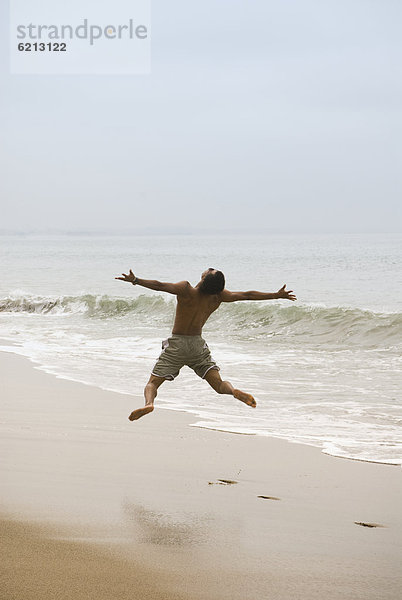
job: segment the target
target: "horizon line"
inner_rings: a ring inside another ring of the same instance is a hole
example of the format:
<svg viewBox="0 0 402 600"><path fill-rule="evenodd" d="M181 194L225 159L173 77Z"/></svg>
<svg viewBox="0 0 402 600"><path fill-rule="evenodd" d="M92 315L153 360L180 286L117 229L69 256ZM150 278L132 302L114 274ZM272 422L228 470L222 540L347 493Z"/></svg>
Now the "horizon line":
<svg viewBox="0 0 402 600"><path fill-rule="evenodd" d="M144 235L244 235L354 235L373 235L402 234L402 231L394 230L335 230L326 229L322 230L312 229L299 230L269 229L229 228L225 229L187 228L146 227L122 230L110 229L60 229L56 228L42 229L0 229L0 236L58 235L63 236L92 236L107 235L115 237L119 236Z"/></svg>

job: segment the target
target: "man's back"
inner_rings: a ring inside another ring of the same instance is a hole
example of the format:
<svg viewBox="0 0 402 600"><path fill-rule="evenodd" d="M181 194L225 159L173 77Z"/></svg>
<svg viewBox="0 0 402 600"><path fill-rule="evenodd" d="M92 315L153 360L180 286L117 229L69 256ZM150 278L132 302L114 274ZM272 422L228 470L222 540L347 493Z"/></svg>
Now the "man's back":
<svg viewBox="0 0 402 600"><path fill-rule="evenodd" d="M198 288L191 286L189 282L183 282L183 289L181 293L177 294L177 303L175 319L172 333L179 335L201 335L203 327L210 315L218 308L221 303L220 294L207 295L202 293Z"/></svg>

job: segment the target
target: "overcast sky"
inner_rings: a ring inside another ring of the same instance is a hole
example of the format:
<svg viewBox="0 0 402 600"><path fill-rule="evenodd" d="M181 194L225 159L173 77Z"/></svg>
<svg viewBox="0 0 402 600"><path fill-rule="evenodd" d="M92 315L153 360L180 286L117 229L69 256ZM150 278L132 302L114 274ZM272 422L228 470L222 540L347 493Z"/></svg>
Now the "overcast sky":
<svg viewBox="0 0 402 600"><path fill-rule="evenodd" d="M144 228L236 230L265 230L282 232L373 231L401 231L401 126L402 4L400 0L183 0L152 0L152 73L148 75L108 76L60 76L10 75L8 64L8 2L1 0L1 70L0 74L1 192L0 230L97 230L126 231Z"/></svg>

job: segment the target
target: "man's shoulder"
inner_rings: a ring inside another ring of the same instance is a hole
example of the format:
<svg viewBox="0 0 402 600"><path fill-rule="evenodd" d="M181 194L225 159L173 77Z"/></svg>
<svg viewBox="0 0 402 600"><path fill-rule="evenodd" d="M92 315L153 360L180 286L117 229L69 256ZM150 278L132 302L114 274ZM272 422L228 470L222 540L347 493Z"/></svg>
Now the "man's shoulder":
<svg viewBox="0 0 402 600"><path fill-rule="evenodd" d="M177 288L177 295L188 295L195 292L195 288L193 288L189 281L185 280L184 280L182 281L181 281L176 284Z"/></svg>

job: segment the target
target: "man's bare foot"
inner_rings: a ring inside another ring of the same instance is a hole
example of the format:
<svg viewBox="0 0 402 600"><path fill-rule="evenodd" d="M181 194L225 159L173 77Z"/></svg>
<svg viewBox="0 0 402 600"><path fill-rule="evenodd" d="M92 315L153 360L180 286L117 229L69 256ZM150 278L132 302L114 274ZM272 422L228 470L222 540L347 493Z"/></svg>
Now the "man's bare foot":
<svg viewBox="0 0 402 600"><path fill-rule="evenodd" d="M252 395L249 394L238 389L234 389L233 392L233 396L237 399L243 402L249 406L252 407L256 407L257 404L255 400Z"/></svg>
<svg viewBox="0 0 402 600"><path fill-rule="evenodd" d="M145 406L141 408L135 410L131 413L129 417L128 417L130 421L134 421L151 412L154 410L154 406L148 405L150 406Z"/></svg>

